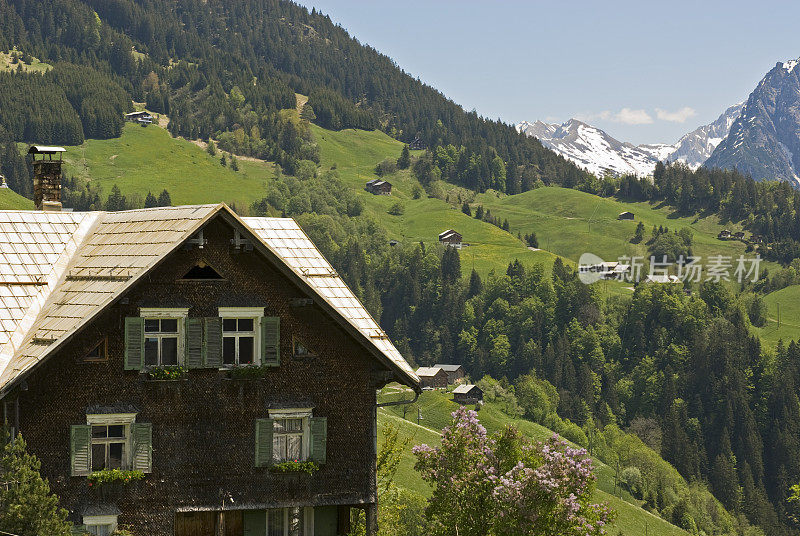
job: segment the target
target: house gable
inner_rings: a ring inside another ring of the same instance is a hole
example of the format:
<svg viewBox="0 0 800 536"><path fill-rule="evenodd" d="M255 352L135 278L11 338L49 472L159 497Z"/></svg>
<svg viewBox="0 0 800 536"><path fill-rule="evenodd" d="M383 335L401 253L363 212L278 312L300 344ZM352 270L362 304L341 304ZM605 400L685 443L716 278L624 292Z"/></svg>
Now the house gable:
<svg viewBox="0 0 800 536"><path fill-rule="evenodd" d="M37 319L28 330L24 341L19 347L6 345L3 350L5 358L0 357L0 389L5 389L72 337L85 323L122 297L129 286L164 261L168 253L185 244L202 245L203 236L191 237L200 231L214 215L218 215L236 230L230 242L236 242L235 248L248 241L277 268L314 299L343 327L404 383L418 389L419 380L385 334L293 220L274 218L249 218L256 231L224 205L203 205L109 213L103 213L95 227L70 260L66 275L52 292Z"/></svg>

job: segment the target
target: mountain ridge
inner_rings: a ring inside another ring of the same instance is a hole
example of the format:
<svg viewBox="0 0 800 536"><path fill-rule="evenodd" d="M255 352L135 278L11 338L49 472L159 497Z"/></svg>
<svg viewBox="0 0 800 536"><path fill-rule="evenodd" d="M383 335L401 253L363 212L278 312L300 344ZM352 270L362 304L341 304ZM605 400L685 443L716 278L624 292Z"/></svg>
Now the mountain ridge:
<svg viewBox="0 0 800 536"><path fill-rule="evenodd" d="M800 187L800 72L799 59L777 63L762 79L750 95L739 118L732 124L729 136L719 144L704 165L708 167L733 168L750 175L757 180L768 179L778 179L791 182L795 187Z"/></svg>
<svg viewBox="0 0 800 536"><path fill-rule="evenodd" d="M698 168L709 158L716 147L725 137L744 106L743 102L728 107L715 121L701 126L683 136L674 144L659 143L634 145L614 138L601 129L574 118L560 124L550 124L539 121L533 122L523 121L516 125L519 131L537 138L544 145L598 176L609 174L615 175L634 174L638 176L650 176L658 161L682 162L694 169Z"/></svg>

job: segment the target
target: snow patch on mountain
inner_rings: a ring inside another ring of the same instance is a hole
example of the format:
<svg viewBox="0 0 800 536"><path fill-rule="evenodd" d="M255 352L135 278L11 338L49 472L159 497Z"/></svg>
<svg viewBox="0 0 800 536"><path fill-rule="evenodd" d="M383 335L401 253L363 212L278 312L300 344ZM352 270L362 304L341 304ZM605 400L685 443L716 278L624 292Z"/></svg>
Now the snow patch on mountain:
<svg viewBox="0 0 800 536"><path fill-rule="evenodd" d="M539 121L533 122L523 121L516 126L519 131L539 139L542 144L574 162L597 176L633 174L640 176L651 176L657 161L677 161L682 162L695 169L704 163L727 135L732 125L741 113L743 102L729 108L714 122L700 127L684 136L674 144L644 144L637 146L617 140L602 130L573 118L562 124L550 124Z"/></svg>
<svg viewBox="0 0 800 536"><path fill-rule="evenodd" d="M650 154L631 144L618 141L600 129L575 119L571 119L561 125L544 123L538 120L534 123L523 122L516 126L519 131L539 139L542 144L574 162L597 176L631 174L646 176L651 174L657 160Z"/></svg>

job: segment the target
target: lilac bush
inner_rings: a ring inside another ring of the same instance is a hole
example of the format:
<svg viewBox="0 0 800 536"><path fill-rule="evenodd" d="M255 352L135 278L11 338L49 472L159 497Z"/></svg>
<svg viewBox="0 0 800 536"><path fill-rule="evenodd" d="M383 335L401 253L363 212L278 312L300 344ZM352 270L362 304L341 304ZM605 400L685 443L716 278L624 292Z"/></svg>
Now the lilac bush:
<svg viewBox="0 0 800 536"><path fill-rule="evenodd" d="M596 536L604 534L612 514L607 505L592 504L590 498L595 482L591 460L584 449L574 449L556 435L545 443L530 443L512 428L488 438L485 428L478 422L477 413L462 407L453 413L453 423L444 429L441 446L437 448L421 445L414 448L417 459L416 468L434 488L426 512L436 534L466 536L492 535L501 536Z"/></svg>

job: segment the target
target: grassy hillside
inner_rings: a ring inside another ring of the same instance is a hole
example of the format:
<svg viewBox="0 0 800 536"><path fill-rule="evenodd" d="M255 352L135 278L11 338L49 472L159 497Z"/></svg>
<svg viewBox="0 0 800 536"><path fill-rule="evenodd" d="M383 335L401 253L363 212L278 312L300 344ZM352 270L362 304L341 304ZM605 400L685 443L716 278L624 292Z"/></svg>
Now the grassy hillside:
<svg viewBox="0 0 800 536"><path fill-rule="evenodd" d="M0 210L33 210L34 208L33 201L26 199L10 189L4 188L0 190Z"/></svg>
<svg viewBox="0 0 800 536"><path fill-rule="evenodd" d="M430 198L423 192L419 199L413 199L415 186L420 190L420 186L409 170L402 170L384 178L393 184L392 196L375 196L363 190L365 182L376 177L374 170L376 164L387 158L396 159L400 155L403 144L380 131L343 130L334 132L312 125L313 135L321 150L321 168L328 169L335 165L341 179L359 193L365 204L367 212L375 215L387 229L391 237L400 241L437 243L439 232L452 228L462 233L465 242L471 244L462 250L461 254L463 271L468 272L473 266L484 275L492 269L504 271L509 262L518 259L527 263L540 262L551 264L555 257L545 251L533 252L514 236L490 224L468 217L455 207L441 199ZM397 216L389 215L388 210L396 203L403 204L404 214Z"/></svg>
<svg viewBox="0 0 800 536"><path fill-rule="evenodd" d="M767 313L768 321L765 327L756 329L764 343L773 345L782 339L786 343L800 338L800 285L793 285L766 295L763 300L767 306ZM780 312L780 328L778 324L778 312Z"/></svg>
<svg viewBox="0 0 800 536"><path fill-rule="evenodd" d="M745 245L738 241L722 241L717 239L717 235L724 227L733 231L741 230L735 226L722 224L716 216L700 217L678 217L671 208L644 202L625 202L611 198L604 198L576 190L548 186L512 196L505 196L490 192L477 196L475 204L481 204L496 216L509 221L512 231L525 233L536 232L540 247L576 261L584 251L594 253L607 260L614 260L623 255L647 255L647 245L653 226L663 226L675 231L688 226L694 234L693 253L706 258L713 253L737 257L745 252ZM631 239L639 222L643 222L645 227L645 240L639 244L631 244ZM635 221L619 221L616 216L623 211L632 211L635 215Z"/></svg>
<svg viewBox="0 0 800 536"><path fill-rule="evenodd" d="M68 175L82 178L102 188L102 197L106 197L116 183L124 194L137 193L143 197L150 191L157 195L165 188L169 191L173 204L190 204L224 202L243 207L264 196L266 180L274 174L273 166L265 163L240 160L240 172L235 172L220 164L219 155L212 157L199 147L187 140L172 138L167 131L154 125L145 128L132 123L127 123L120 138L105 140L88 140L81 146L67 148L65 171Z"/></svg>
<svg viewBox="0 0 800 536"><path fill-rule="evenodd" d="M403 406L381 408L378 414L379 428L390 423L398 428L398 436L401 441L409 439L409 443L403 453L396 480L397 485L427 496L431 490L414 469L415 458L411 452L412 445L424 443L434 446L440 445L440 430L450 422L450 415L457 407L444 392L423 392L418 403L407 413L407 419L403 418ZM621 498L619 488L616 496L612 495L614 488L612 469L601 462L595 461L598 484L594 500L608 502L618 515L610 534L615 534L619 531L626 535L648 534L655 536L670 536L687 535L684 531L633 504L634 500L625 492ZM551 431L535 423L522 419L514 419L504 414L493 403L488 403L480 410L479 418L490 433L512 424L527 436L536 440L544 440L552 435ZM420 424L416 424L417 405L421 414Z"/></svg>

